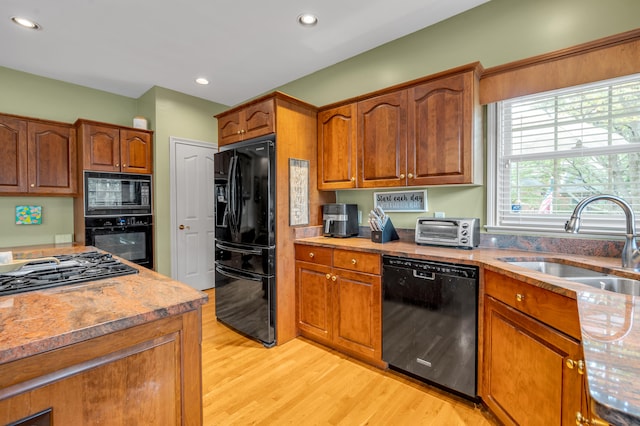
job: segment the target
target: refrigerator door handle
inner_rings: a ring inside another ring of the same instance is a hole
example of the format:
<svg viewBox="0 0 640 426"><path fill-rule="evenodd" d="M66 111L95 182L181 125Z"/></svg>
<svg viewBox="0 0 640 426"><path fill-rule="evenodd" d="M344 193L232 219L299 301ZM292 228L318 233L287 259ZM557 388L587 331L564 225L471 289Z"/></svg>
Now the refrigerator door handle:
<svg viewBox="0 0 640 426"><path fill-rule="evenodd" d="M217 266L216 266L215 270L222 275L226 276L233 279L244 280L248 280L261 282L262 281L262 277L257 275L251 274L247 274L247 276L233 273L228 271L229 270L224 270Z"/></svg>
<svg viewBox="0 0 640 426"><path fill-rule="evenodd" d="M263 250L259 249L243 249L229 246L216 242L216 247L223 250L241 253L246 254L254 254L261 255Z"/></svg>

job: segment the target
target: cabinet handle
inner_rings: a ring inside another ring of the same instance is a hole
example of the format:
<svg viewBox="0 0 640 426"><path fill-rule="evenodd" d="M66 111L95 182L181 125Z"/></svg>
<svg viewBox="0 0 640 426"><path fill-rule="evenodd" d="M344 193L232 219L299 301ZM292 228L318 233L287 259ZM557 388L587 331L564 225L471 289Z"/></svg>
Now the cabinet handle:
<svg viewBox="0 0 640 426"><path fill-rule="evenodd" d="M315 254L312 252L310 252L309 255L310 258L314 258Z"/></svg>
<svg viewBox="0 0 640 426"><path fill-rule="evenodd" d="M354 177L352 177L351 180L351 182L355 182L356 178Z"/></svg>
<svg viewBox="0 0 640 426"><path fill-rule="evenodd" d="M33 188L34 186L35 188L35 184L33 183L29 186Z"/></svg>
<svg viewBox="0 0 640 426"><path fill-rule="evenodd" d="M331 279L331 274L327 273L326 275L326 279Z"/></svg>
<svg viewBox="0 0 640 426"><path fill-rule="evenodd" d="M357 261L354 257L352 260L351 258L351 263L354 265L356 265Z"/></svg>
<svg viewBox="0 0 640 426"><path fill-rule="evenodd" d="M577 368L579 374L583 375L585 371L585 364L583 360L577 360L567 359L565 363L568 368L571 369Z"/></svg>
<svg viewBox="0 0 640 426"><path fill-rule="evenodd" d="M119 168L120 166L119 162L118 164L117 162L114 167L115 168Z"/></svg>
<svg viewBox="0 0 640 426"><path fill-rule="evenodd" d="M127 164L124 164L121 166L126 167L127 167Z"/></svg>
<svg viewBox="0 0 640 426"><path fill-rule="evenodd" d="M405 177L405 175L404 174L400 174L399 178L400 176L400 179L404 179Z"/></svg>
<svg viewBox="0 0 640 426"><path fill-rule="evenodd" d="M241 134L241 130L238 130L237 133L239 136Z"/></svg>
<svg viewBox="0 0 640 426"><path fill-rule="evenodd" d="M331 278L331 280L335 282L337 280L337 276L333 275Z"/></svg>
<svg viewBox="0 0 640 426"><path fill-rule="evenodd" d="M589 419L583 416L581 412L577 412L576 415L576 425L579 426L589 425L600 426L607 426L611 425L609 423L599 419Z"/></svg>
<svg viewBox="0 0 640 426"><path fill-rule="evenodd" d="M517 293L516 295L516 299L519 303L520 302L524 301L525 297L525 295L523 294Z"/></svg>
<svg viewBox="0 0 640 426"><path fill-rule="evenodd" d="M410 179L412 179L414 177L412 173L409 173L407 177Z"/></svg>

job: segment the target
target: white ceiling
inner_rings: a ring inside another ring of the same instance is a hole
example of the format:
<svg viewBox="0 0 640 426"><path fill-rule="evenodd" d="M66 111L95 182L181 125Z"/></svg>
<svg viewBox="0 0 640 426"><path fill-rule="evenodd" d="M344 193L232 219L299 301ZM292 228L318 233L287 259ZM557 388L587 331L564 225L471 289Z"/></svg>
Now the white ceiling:
<svg viewBox="0 0 640 426"><path fill-rule="evenodd" d="M480 5L489 0L271 0L2 0L0 20L0 65L5 67L130 97L137 98L155 85L226 105L234 105L284 84ZM39 31L27 30L11 23L11 16L21 16L37 21L43 28ZM320 18L316 27L304 28L297 23L297 15L310 11ZM212 82L207 87L194 84L194 78L204 76Z"/></svg>

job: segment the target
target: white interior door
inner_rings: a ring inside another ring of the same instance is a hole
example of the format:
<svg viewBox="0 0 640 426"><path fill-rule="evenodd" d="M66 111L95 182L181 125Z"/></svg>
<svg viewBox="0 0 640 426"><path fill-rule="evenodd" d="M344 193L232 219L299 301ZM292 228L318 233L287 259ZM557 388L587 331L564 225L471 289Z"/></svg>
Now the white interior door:
<svg viewBox="0 0 640 426"><path fill-rule="evenodd" d="M186 140L172 137L170 141L172 160L172 235L172 277L193 287L202 290L214 287L214 154L217 150L217 145Z"/></svg>

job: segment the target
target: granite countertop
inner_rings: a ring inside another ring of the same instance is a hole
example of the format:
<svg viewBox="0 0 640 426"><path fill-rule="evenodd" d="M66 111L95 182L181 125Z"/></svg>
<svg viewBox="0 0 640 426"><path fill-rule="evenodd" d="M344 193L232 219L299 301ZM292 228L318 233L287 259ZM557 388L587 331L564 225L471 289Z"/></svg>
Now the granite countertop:
<svg viewBox="0 0 640 426"><path fill-rule="evenodd" d="M577 300L589 391L593 402L592 407L598 416L616 425L630 425L640 424L640 345L640 298L601 290L510 264L500 259L553 259L557 262L585 267L598 271L640 280L640 274L622 269L620 258L590 256L493 248L477 248L470 250L423 246L408 241L393 241L382 244L373 242L366 238L345 238L307 237L296 241L312 245L377 253L389 255L471 264L488 269Z"/></svg>
<svg viewBox="0 0 640 426"><path fill-rule="evenodd" d="M0 364L9 362L159 319L196 309L208 301L207 294L143 267L130 264L140 270L138 274L110 278L30 292L0 296ZM98 250L92 247L68 245L61 245L56 247L18 248L12 250L14 259L33 258Z"/></svg>

